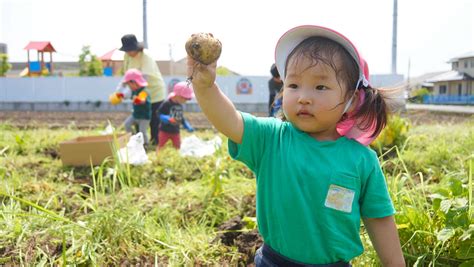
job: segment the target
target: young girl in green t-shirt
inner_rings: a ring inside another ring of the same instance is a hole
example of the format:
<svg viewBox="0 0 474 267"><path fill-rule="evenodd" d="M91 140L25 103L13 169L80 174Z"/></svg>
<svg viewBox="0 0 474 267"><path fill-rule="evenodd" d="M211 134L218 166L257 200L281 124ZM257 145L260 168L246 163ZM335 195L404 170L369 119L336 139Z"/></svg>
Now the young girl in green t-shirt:
<svg viewBox="0 0 474 267"><path fill-rule="evenodd" d="M328 28L307 25L294 28L285 33L277 43L275 54L276 65L283 81L282 119L272 118L257 118L249 114L238 112L230 100L221 92L216 83L216 63L201 65L188 56L188 75L191 76L196 99L210 122L221 132L229 138L229 152L231 156L243 162L256 174L257 186L257 216L259 231L265 243L256 253L255 262L257 266L350 266L350 260L364 252L359 235L361 217L383 266L405 266L394 217L394 210L376 154L366 146L380 133L386 124L391 99L386 98L389 91L372 88L369 82L368 66L355 47L345 36Z"/></svg>

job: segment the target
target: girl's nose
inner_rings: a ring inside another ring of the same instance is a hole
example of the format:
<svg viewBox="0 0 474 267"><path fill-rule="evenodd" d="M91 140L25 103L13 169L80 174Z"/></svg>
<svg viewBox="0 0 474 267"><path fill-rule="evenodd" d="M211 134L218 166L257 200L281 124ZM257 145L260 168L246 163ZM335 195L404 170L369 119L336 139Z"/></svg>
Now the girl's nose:
<svg viewBox="0 0 474 267"><path fill-rule="evenodd" d="M303 93L302 92L299 96L298 101L299 104L302 104L307 105L312 103L312 100L310 95Z"/></svg>

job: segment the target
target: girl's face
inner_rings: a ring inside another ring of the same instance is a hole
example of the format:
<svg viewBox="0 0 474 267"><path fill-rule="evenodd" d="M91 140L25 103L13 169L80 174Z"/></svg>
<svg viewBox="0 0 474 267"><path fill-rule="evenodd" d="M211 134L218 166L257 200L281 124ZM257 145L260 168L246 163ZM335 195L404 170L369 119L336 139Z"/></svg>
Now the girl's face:
<svg viewBox="0 0 474 267"><path fill-rule="evenodd" d="M134 81L130 81L126 82L126 83L131 90L134 91L140 88L138 84Z"/></svg>
<svg viewBox="0 0 474 267"><path fill-rule="evenodd" d="M307 57L299 57L296 61L293 56L288 62L283 94L283 110L287 120L299 129L309 134L318 140L335 140L340 137L336 130L336 125L340 120L343 114L344 107L349 99L345 99L347 89L342 81L338 81L335 70L321 61L315 65L313 61ZM340 65L340 59L334 61L335 65Z"/></svg>
<svg viewBox="0 0 474 267"><path fill-rule="evenodd" d="M173 100L177 103L181 104L185 104L189 99L183 97L178 95L176 95Z"/></svg>

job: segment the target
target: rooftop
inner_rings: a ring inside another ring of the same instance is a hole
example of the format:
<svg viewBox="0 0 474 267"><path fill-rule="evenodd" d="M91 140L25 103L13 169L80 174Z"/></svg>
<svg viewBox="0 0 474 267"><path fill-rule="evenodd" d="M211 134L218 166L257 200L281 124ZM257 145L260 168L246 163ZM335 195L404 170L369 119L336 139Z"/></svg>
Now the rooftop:
<svg viewBox="0 0 474 267"><path fill-rule="evenodd" d="M450 63L459 61L461 59L468 58L472 58L470 57L474 58L474 51L470 51L470 52L465 53L456 57L450 59L447 63Z"/></svg>
<svg viewBox="0 0 474 267"><path fill-rule="evenodd" d="M37 50L41 52L57 52L49 41L38 42L32 41L33 42L29 42L29 44L23 49L26 50Z"/></svg>
<svg viewBox="0 0 474 267"><path fill-rule="evenodd" d="M425 81L429 83L439 82L450 81L454 81L469 80L473 79L472 77L465 73L459 72L455 70L450 70L452 71L449 71L433 77Z"/></svg>

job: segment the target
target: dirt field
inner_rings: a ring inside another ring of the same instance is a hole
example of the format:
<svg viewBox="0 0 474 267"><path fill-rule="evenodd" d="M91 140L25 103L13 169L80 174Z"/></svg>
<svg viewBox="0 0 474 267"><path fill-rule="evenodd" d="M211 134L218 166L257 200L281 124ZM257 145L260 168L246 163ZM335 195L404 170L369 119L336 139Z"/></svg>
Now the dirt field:
<svg viewBox="0 0 474 267"><path fill-rule="evenodd" d="M55 112L11 111L0 111L0 123L7 122L12 125L21 128L33 128L38 127L59 128L67 126L74 125L78 128L82 129L93 128L103 126L110 120L112 124L116 126L121 124L130 113L126 112ZM416 124L429 123L455 123L474 120L474 116L452 113L444 113L416 110L411 110L401 115L410 119L412 123ZM202 113L186 113L185 116L195 128L210 128L210 123ZM265 116L265 114L255 114L258 116Z"/></svg>

